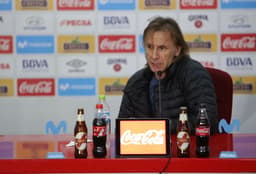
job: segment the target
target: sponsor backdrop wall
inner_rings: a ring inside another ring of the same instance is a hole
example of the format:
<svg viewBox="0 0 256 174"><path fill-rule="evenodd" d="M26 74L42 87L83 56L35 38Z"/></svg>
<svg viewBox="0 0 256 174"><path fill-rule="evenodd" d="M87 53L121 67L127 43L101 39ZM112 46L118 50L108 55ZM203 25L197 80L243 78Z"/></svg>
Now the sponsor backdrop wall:
<svg viewBox="0 0 256 174"><path fill-rule="evenodd" d="M234 91L232 125L226 125L234 131L250 133L256 131L255 125L256 121L256 29L256 0L137 0L14 0L0 0L0 134L49 134L72 133L76 118L76 108L83 107L86 111L86 120L90 132L98 94L105 94L111 107L112 124L117 116L122 95L122 91L129 77L137 70L145 65L144 51L141 44L143 30L153 16L168 16L176 19L179 23L191 50L191 56L207 67L214 67L227 71L232 75Z"/></svg>

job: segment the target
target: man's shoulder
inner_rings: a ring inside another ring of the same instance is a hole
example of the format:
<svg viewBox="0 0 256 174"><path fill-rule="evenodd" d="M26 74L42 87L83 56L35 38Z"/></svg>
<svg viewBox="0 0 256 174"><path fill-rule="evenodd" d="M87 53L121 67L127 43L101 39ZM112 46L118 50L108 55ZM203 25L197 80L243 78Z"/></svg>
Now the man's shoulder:
<svg viewBox="0 0 256 174"><path fill-rule="evenodd" d="M187 58L182 61L184 62L180 64L180 70L183 70L181 71L191 73L200 72L205 72L206 70L201 63L194 59L190 57Z"/></svg>
<svg viewBox="0 0 256 174"><path fill-rule="evenodd" d="M133 89L132 88L141 86L142 84L142 86L150 80L148 80L150 77L150 72L148 68L143 68L141 69L136 72L129 78L125 88L125 90Z"/></svg>

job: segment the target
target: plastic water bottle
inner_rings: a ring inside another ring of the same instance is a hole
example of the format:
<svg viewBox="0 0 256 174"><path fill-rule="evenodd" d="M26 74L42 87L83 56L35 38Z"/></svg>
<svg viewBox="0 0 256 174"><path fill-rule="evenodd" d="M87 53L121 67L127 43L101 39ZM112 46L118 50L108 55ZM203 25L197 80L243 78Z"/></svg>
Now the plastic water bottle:
<svg viewBox="0 0 256 174"><path fill-rule="evenodd" d="M111 122L110 111L110 107L106 100L106 96L104 95L99 95L98 105L99 104L103 104L103 117L105 118L106 122L107 135L107 139L106 144L107 148L110 147L111 135Z"/></svg>

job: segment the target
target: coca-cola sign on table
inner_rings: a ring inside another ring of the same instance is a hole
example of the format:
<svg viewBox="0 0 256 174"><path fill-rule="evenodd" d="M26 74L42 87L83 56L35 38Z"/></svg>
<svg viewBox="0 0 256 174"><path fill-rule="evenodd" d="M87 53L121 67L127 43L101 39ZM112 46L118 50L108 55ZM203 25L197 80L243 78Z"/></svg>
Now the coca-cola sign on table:
<svg viewBox="0 0 256 174"><path fill-rule="evenodd" d="M99 36L99 52L102 53L128 53L135 52L135 36L133 35L103 35Z"/></svg>
<svg viewBox="0 0 256 174"><path fill-rule="evenodd" d="M183 9L216 9L217 7L217 0L180 0L180 8Z"/></svg>
<svg viewBox="0 0 256 174"><path fill-rule="evenodd" d="M54 96L55 94L55 83L54 79L18 79L17 86L18 84L17 88L18 92L18 96Z"/></svg>
<svg viewBox="0 0 256 174"><path fill-rule="evenodd" d="M221 37L221 50L224 51L256 51L256 34L252 33L254 34L246 33L248 34L222 34Z"/></svg>
<svg viewBox="0 0 256 174"><path fill-rule="evenodd" d="M166 122L162 120L125 120L127 121L123 120L120 123L120 153L123 154L164 154L167 152L166 141L169 141L165 138L168 133L166 131Z"/></svg>

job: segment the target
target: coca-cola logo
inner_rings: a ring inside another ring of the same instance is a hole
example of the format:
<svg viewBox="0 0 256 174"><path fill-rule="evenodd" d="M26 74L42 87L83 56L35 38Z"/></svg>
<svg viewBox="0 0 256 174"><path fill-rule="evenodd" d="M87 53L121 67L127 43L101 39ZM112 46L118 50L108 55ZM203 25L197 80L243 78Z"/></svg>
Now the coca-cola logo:
<svg viewBox="0 0 256 174"><path fill-rule="evenodd" d="M180 0L180 8L183 9L216 9L217 7L217 0Z"/></svg>
<svg viewBox="0 0 256 174"><path fill-rule="evenodd" d="M0 36L0 53L12 53L13 48L12 43L12 36Z"/></svg>
<svg viewBox="0 0 256 174"><path fill-rule="evenodd" d="M57 9L60 10L92 10L94 7L94 1L92 0L58 0L57 5Z"/></svg>
<svg viewBox="0 0 256 174"><path fill-rule="evenodd" d="M106 126L93 126L93 136L94 136L100 137L98 136L102 137L100 136L106 136Z"/></svg>
<svg viewBox="0 0 256 174"><path fill-rule="evenodd" d="M196 135L199 136L209 136L210 134L210 128L208 127L197 127L196 130Z"/></svg>
<svg viewBox="0 0 256 174"><path fill-rule="evenodd" d="M256 51L256 34L223 34L221 37L222 47L221 45L222 51Z"/></svg>
<svg viewBox="0 0 256 174"><path fill-rule="evenodd" d="M103 53L107 53L126 52L124 53L131 52L135 52L135 36L133 35L121 35L117 36L117 35L115 36L99 36L99 52Z"/></svg>
<svg viewBox="0 0 256 174"><path fill-rule="evenodd" d="M149 130L145 132L138 133L134 133L130 130L126 130L121 136L121 144L124 145L134 144L137 145L147 145L154 144L156 145L163 144L165 139L164 135L164 131L162 130Z"/></svg>
<svg viewBox="0 0 256 174"><path fill-rule="evenodd" d="M18 79L18 95L21 96L53 96L55 93L55 86L54 79Z"/></svg>

